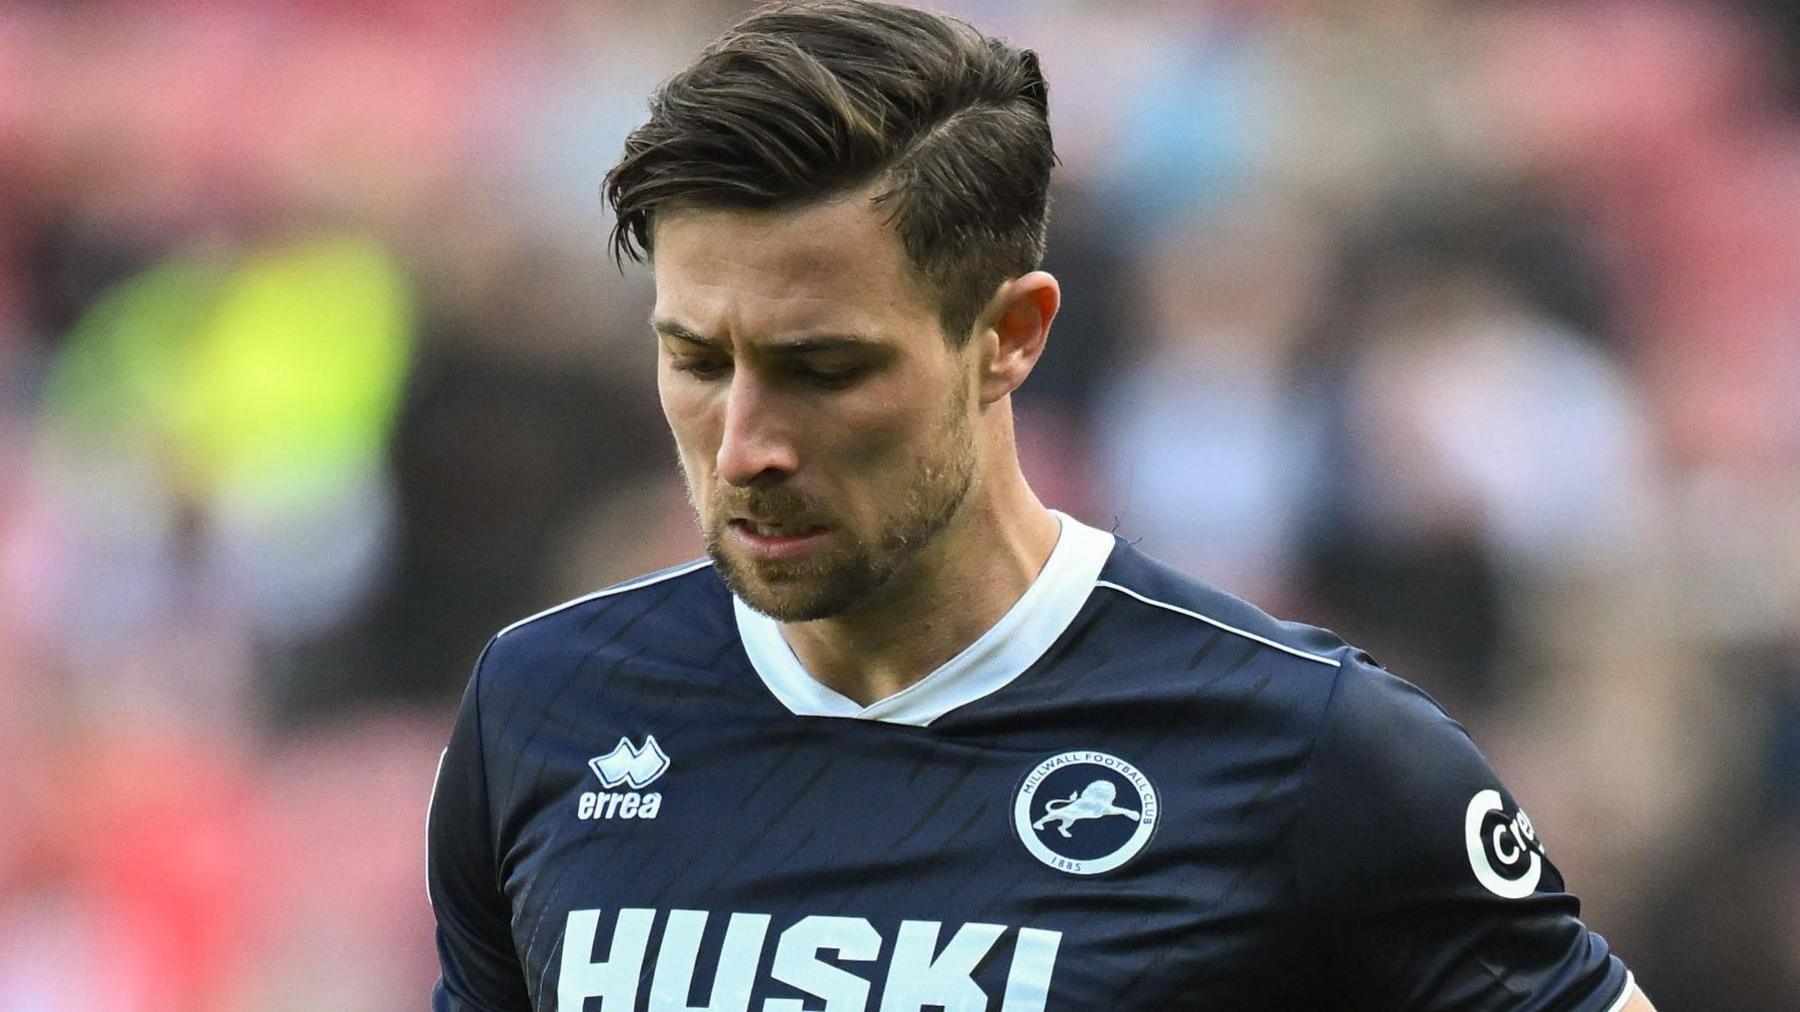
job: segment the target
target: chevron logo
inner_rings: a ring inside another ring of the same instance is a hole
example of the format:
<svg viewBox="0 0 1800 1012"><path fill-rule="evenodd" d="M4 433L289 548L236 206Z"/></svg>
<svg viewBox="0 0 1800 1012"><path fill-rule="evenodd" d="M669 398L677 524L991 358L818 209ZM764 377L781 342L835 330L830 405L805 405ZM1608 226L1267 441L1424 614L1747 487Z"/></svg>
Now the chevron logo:
<svg viewBox="0 0 1800 1012"><path fill-rule="evenodd" d="M652 783L667 771L670 760L657 743L653 735L647 735L641 747L636 746L626 737L622 737L610 752L590 759L588 764L605 788L613 788L625 784L635 790L640 790Z"/></svg>

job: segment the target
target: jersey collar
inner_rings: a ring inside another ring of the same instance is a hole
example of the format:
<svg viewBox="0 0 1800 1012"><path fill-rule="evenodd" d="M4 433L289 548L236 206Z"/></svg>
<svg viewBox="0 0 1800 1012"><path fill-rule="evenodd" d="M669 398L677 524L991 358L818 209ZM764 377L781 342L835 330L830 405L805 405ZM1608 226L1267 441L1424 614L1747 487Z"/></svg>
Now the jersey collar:
<svg viewBox="0 0 1800 1012"><path fill-rule="evenodd" d="M1114 537L1054 510L1061 526L1058 541L1042 571L1012 608L983 635L942 666L909 687L865 707L812 678L789 646L775 621L733 597L737 628L750 662L773 695L795 715L855 718L924 726L953 709L989 695L1014 680L1043 655L1074 619L1091 592L1114 546Z"/></svg>

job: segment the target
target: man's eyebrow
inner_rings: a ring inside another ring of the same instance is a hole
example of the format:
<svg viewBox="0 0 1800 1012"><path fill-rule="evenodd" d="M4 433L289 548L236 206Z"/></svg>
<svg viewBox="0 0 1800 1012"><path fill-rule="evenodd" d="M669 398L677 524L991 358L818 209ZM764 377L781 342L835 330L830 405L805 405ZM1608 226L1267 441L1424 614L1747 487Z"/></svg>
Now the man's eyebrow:
<svg viewBox="0 0 1800 1012"><path fill-rule="evenodd" d="M882 342L870 337L853 334L816 334L788 340L768 342L761 346L765 352L776 354L805 354L830 351L881 348ZM700 334L674 321L658 319L652 321L653 328L660 333L680 341L712 349L722 348L724 343Z"/></svg>
<svg viewBox="0 0 1800 1012"><path fill-rule="evenodd" d="M849 334L820 334L770 344L769 350L777 353L798 354L826 351L872 349L882 347L881 343L872 338Z"/></svg>
<svg viewBox="0 0 1800 1012"><path fill-rule="evenodd" d="M706 337L678 323L667 320L652 320L652 326L657 332L684 342L712 348L720 347L721 343Z"/></svg>

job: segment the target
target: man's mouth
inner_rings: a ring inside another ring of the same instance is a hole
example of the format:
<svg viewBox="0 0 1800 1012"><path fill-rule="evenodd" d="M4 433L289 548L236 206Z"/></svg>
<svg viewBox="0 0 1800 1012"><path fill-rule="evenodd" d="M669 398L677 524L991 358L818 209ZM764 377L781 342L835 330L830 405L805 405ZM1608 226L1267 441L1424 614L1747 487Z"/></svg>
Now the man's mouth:
<svg viewBox="0 0 1800 1012"><path fill-rule="evenodd" d="M731 527L765 538L794 538L805 537L823 532L827 529L822 525L779 521L775 522L765 522L744 518L735 518L730 523Z"/></svg>
<svg viewBox="0 0 1800 1012"><path fill-rule="evenodd" d="M827 542L830 531L828 527L808 522L766 521L739 517L732 519L728 525L729 540L737 546L738 552L751 559L767 563L795 562L811 556L822 549Z"/></svg>

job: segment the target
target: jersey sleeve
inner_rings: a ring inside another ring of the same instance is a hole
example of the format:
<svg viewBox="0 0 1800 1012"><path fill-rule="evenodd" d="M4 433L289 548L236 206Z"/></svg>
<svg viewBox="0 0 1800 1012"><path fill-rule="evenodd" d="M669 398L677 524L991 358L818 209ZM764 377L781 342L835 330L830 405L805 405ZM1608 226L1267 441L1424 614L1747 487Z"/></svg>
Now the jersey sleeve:
<svg viewBox="0 0 1800 1012"><path fill-rule="evenodd" d="M434 915L441 974L433 994L433 1012L511 1012L531 1009L511 937L509 906L500 888L490 814L480 715L480 686L485 650L463 697L449 743L440 760L428 816L427 884Z"/></svg>
<svg viewBox="0 0 1800 1012"><path fill-rule="evenodd" d="M1630 984L1628 972L1600 937L1578 920L1579 901L1566 890L1535 829L1465 732L1422 691L1372 665L1349 657L1342 668L1308 765L1296 830L1295 873L1301 911L1304 958L1313 961L1319 996L1329 1007L1366 1009L1569 1010L1607 1012L1622 1005Z"/></svg>

